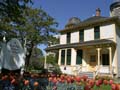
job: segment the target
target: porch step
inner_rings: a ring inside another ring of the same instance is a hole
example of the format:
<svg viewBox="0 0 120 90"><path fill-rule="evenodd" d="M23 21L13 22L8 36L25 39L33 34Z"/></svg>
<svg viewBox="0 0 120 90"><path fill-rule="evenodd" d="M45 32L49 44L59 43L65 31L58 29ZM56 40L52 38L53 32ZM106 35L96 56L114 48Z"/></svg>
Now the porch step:
<svg viewBox="0 0 120 90"><path fill-rule="evenodd" d="M94 78L94 73L92 72L80 72L79 74L80 76L87 75L89 79L90 78Z"/></svg>

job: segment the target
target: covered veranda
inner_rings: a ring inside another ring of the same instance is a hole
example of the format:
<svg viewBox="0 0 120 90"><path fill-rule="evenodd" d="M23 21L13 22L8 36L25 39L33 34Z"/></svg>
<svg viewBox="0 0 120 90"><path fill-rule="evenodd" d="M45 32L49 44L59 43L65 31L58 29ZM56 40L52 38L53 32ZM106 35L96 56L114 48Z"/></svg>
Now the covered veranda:
<svg viewBox="0 0 120 90"><path fill-rule="evenodd" d="M71 62L75 62L73 63L70 64L72 65L66 65L66 62L65 65L61 65L61 53L59 52L59 55L58 64L61 68L62 71L65 72L64 67L69 68L69 74L79 74L79 72L95 72L95 76L96 75L100 73L107 73L111 74L116 73L116 71L117 67L115 65L116 61L115 61L116 59L114 57L115 52L115 48L116 44L111 40L108 40L104 39L102 40L87 41L85 42L76 43L61 45L57 45L51 46L47 48L46 49L47 52L51 51L53 52L57 50L58 51L61 51L59 50L64 49L65 51L65 58L67 55L66 50L69 48L71 48L71 50L74 50L76 54L75 54L73 59L72 56L73 56L72 53L74 52L71 52ZM82 63L78 65L75 63L77 59L77 52L78 50L82 50L83 53L82 58Z"/></svg>

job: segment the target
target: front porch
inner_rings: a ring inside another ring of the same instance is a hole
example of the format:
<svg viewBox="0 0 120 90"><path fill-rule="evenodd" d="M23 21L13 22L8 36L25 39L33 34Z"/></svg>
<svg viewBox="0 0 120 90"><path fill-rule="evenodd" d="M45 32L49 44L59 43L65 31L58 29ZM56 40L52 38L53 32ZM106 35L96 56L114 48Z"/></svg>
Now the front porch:
<svg viewBox="0 0 120 90"><path fill-rule="evenodd" d="M116 65L117 65L116 47L116 44L111 40L102 39L100 40L95 40L82 42L76 43L66 44L62 45L58 45L51 47L50 47L45 50L49 51L53 51L58 50L59 52L58 61L58 65L59 65L62 72L68 74L72 74L77 75L82 72L90 72L94 73L94 76L100 74L112 74L110 75L116 74L117 76L118 72L117 74L118 69Z"/></svg>
<svg viewBox="0 0 120 90"><path fill-rule="evenodd" d="M105 75L109 75L114 76L112 75L116 74L116 68L115 63L116 63L115 59L116 60L114 55L115 51L115 48L113 46L107 45L108 46L103 45L105 46L99 46L79 48L72 48L71 51L71 64L69 65L67 65L67 59L65 59L65 65L61 65L61 61L59 61L59 64L61 69L63 73L78 75L85 73L93 73L93 77L100 74ZM65 57L67 57L67 48L65 51Z"/></svg>

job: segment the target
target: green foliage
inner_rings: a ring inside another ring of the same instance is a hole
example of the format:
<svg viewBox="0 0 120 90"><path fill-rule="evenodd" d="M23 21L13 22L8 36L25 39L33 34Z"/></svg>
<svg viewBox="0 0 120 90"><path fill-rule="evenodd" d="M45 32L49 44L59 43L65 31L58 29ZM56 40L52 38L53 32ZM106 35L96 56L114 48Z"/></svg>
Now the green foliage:
<svg viewBox="0 0 120 90"><path fill-rule="evenodd" d="M96 80L100 79L105 80L111 80L114 79L110 76L105 75L107 76L98 76L98 74L95 78Z"/></svg>
<svg viewBox="0 0 120 90"><path fill-rule="evenodd" d="M99 87L95 85L93 88L93 90L111 90L111 86L109 85L105 85L103 84Z"/></svg>
<svg viewBox="0 0 120 90"><path fill-rule="evenodd" d="M21 21L21 18L23 18L22 14L24 9L26 8L28 3L32 3L32 1L30 0L2 0L0 3L0 16L4 17L4 19L8 22L13 21L18 22L16 21Z"/></svg>
<svg viewBox="0 0 120 90"><path fill-rule="evenodd" d="M56 54L51 53L51 55L50 53L47 57L47 62L46 60L47 64L49 64L53 67L51 68L52 67L49 68L53 73L60 74L62 73L60 69L58 63L57 65L58 62L57 61Z"/></svg>
<svg viewBox="0 0 120 90"><path fill-rule="evenodd" d="M43 58L43 53L41 49L36 47L34 47L33 50L31 57L31 60L39 60L42 56Z"/></svg>
<svg viewBox="0 0 120 90"><path fill-rule="evenodd" d="M54 68L53 73L59 74L63 74L62 73L59 66L57 65L58 64L54 65Z"/></svg>
<svg viewBox="0 0 120 90"><path fill-rule="evenodd" d="M20 39L23 46L24 46L24 41L25 37L27 41L26 47L29 54L26 55L26 64L29 65L29 62L33 52L34 47L38 46L40 44L44 44L48 45L50 43L48 42L53 42L57 43L58 41L58 39L54 37L53 36L58 33L57 32L55 27L58 25L53 17L52 17L45 12L42 8L36 9L28 6L29 3L32 3L32 0L2 0L4 1L0 2L0 39L1 41L4 35L5 35L7 39L7 41L11 39L12 38L16 37ZM3 34L3 31L7 33L5 34Z"/></svg>
<svg viewBox="0 0 120 90"><path fill-rule="evenodd" d="M57 55L51 54L47 56L47 63L55 65L56 63L57 65L57 61L55 56Z"/></svg>

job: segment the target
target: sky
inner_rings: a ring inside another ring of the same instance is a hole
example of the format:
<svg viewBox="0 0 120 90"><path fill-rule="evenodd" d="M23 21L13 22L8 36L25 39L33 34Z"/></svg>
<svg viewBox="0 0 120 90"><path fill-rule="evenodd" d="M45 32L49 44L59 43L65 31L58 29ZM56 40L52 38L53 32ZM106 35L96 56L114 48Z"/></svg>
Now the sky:
<svg viewBox="0 0 120 90"><path fill-rule="evenodd" d="M114 1L117 1L115 0L33 0L34 2L34 7L36 8L43 7L41 8L45 11L57 21L59 25L58 25L57 29L60 30L64 29L65 24L66 24L71 17L77 17L81 19L79 20L83 20L95 15L95 12L96 8L100 8L101 10L101 16L106 16L108 17L110 13L110 9L109 8L110 4Z"/></svg>
<svg viewBox="0 0 120 90"><path fill-rule="evenodd" d="M57 30L61 30L65 28L64 27L67 23L70 18L73 17L78 17L81 21L90 17L94 16L95 14L96 8L100 8L101 10L101 16L109 17L110 15L110 6L112 3L113 2L117 0L33 0L34 2L33 8L34 6L34 8L38 8L42 7L42 9L55 19L58 23L59 24L57 28ZM45 47L46 46L42 45L39 47L43 50Z"/></svg>

